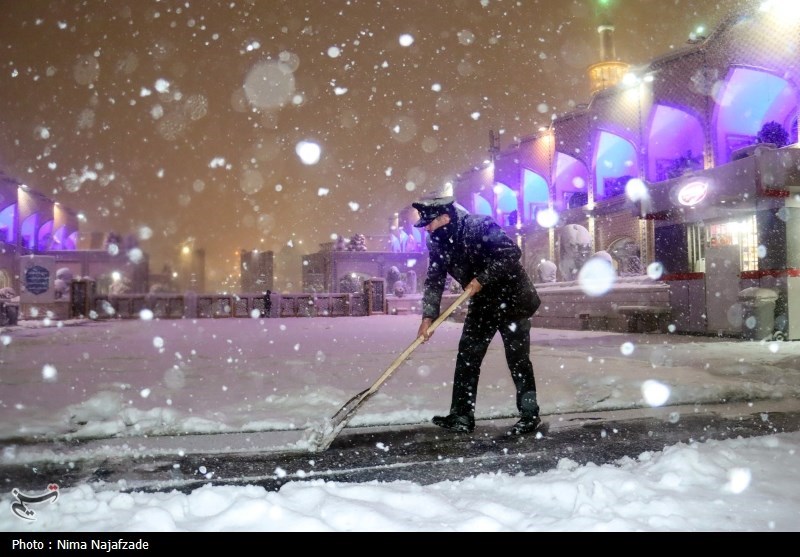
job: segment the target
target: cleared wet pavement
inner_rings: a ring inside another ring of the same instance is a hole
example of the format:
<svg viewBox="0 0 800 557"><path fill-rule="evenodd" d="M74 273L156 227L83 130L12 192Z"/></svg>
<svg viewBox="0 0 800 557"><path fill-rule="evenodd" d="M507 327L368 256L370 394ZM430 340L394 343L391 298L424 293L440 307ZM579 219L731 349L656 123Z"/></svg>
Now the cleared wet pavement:
<svg viewBox="0 0 800 557"><path fill-rule="evenodd" d="M66 455L63 462L42 461L0 467L0 477L7 488L34 490L53 482L66 489L86 482L100 489L189 492L203 485L257 485L275 491L287 482L320 480L343 482L394 481L405 480L425 485L447 480L459 480L482 473L535 474L554 468L563 458L578 463L612 463L623 457L636 458L649 451L660 451L669 445L763 435L800 430L800 401L789 399L779 401L665 408L647 410L556 415L546 416L546 433L512 438L505 433L514 420L480 420L473 434L454 434L428 424L364 428L346 428L325 452L253 450L241 445L243 438L253 443L253 436L223 434L194 437L195 450L191 452L162 450L162 454L149 454L145 449L137 459L126 456L107 456L78 459ZM209 451L202 450L204 441L208 442Z"/></svg>

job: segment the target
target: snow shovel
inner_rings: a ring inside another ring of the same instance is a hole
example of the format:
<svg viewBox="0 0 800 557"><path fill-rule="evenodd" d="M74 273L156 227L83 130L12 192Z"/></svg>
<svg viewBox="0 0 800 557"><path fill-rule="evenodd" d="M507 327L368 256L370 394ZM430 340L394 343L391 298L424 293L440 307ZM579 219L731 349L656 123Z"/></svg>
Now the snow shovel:
<svg viewBox="0 0 800 557"><path fill-rule="evenodd" d="M410 346L403 351L375 382L372 386L357 394L346 402L332 417L316 428L311 430L306 437L310 447L310 452L321 452L327 449L363 403L367 401L410 355L423 342L424 338L421 334ZM470 291L464 291L451 305L435 319L427 331L431 333L470 296Z"/></svg>

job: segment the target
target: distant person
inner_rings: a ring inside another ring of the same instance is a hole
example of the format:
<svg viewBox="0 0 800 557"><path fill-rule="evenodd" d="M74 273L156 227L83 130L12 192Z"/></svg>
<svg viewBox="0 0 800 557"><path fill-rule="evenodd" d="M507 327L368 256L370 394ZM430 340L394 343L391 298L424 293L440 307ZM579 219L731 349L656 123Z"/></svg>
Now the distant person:
<svg viewBox="0 0 800 557"><path fill-rule="evenodd" d="M401 240L395 231L390 236L388 241L389 249L392 253L398 253L402 252Z"/></svg>
<svg viewBox="0 0 800 557"><path fill-rule="evenodd" d="M271 305L272 307L271 298L271 290L267 290L264 296L264 309L262 313L262 317L269 317L271 313Z"/></svg>
<svg viewBox="0 0 800 557"><path fill-rule="evenodd" d="M506 358L516 389L516 405L521 416L508 433L514 436L534 432L541 423L532 363L530 359L530 319L538 308L540 301L535 289L521 263L521 250L491 217L471 214L455 204L453 196L440 193L431 195L412 205L421 216L414 226L425 229L428 233L429 262L422 304L422 320L417 334L427 341L431 335L428 329L439 315L442 295L448 273L470 294L468 311L463 326L456 361L450 410L448 416L435 416L432 421L435 425L458 432L473 432L475 425L474 416L481 365L493 337L499 332L503 342Z"/></svg>
<svg viewBox="0 0 800 557"><path fill-rule="evenodd" d="M418 242L415 238L413 234L407 234L407 239L404 252L415 253L420 251L420 247Z"/></svg>

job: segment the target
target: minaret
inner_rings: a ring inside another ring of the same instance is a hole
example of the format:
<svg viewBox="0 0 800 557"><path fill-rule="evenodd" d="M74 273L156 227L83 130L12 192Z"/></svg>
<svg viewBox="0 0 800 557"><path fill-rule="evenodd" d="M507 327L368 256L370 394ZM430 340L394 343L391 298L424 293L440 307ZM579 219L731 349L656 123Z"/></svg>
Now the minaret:
<svg viewBox="0 0 800 557"><path fill-rule="evenodd" d="M495 134L494 130L489 130L489 149L490 159L492 163L495 162L497 156L500 151L499 140Z"/></svg>
<svg viewBox="0 0 800 557"><path fill-rule="evenodd" d="M616 28L607 20L597 28L600 35L601 41L601 61L604 62L616 60L616 54L613 39L613 34Z"/></svg>
<svg viewBox="0 0 800 557"><path fill-rule="evenodd" d="M600 36L600 62L591 65L588 69L588 74L591 90L591 96L599 92L613 86L620 82L629 69L629 65L621 61L617 60L613 35L616 28L605 18L603 22L596 30Z"/></svg>

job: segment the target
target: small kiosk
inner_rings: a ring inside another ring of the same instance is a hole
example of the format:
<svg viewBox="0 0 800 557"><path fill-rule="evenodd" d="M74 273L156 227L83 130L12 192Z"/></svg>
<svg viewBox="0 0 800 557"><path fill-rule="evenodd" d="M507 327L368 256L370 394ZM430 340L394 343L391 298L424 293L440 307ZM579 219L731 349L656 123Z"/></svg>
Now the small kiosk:
<svg viewBox="0 0 800 557"><path fill-rule="evenodd" d="M665 275L661 278L669 283L677 331L748 337L746 327L752 326L744 316L740 293L749 288L773 289L776 293L773 338L800 340L800 147L793 145L782 149L755 149L750 156L711 169L690 174L651 186L648 197L637 204L640 216L654 221L655 260L664 264Z"/></svg>

